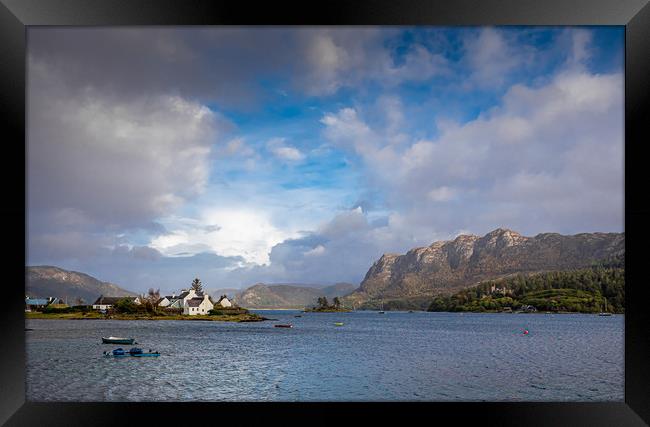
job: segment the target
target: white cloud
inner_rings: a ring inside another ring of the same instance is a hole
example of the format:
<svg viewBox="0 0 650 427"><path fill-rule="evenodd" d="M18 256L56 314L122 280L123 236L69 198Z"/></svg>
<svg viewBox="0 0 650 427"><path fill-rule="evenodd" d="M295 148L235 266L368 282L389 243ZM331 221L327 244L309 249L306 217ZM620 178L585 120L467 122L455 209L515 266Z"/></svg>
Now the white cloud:
<svg viewBox="0 0 650 427"><path fill-rule="evenodd" d="M262 211L228 208L209 208L203 210L197 219L187 218L167 218L164 223L171 233L158 236L152 240L150 246L169 256L174 256L181 252L185 255L191 255L201 252L210 251L225 257L241 256L248 262L260 265L269 262L269 253L273 246L287 239L297 236L296 231L283 230L273 225L270 218ZM217 226L206 231L205 224L213 224Z"/></svg>
<svg viewBox="0 0 650 427"><path fill-rule="evenodd" d="M568 65L571 67L577 67L581 69L584 64L584 62L590 58L592 53L590 46L592 39L592 34L589 30L581 29L571 29L570 34L572 46L568 60Z"/></svg>
<svg viewBox="0 0 650 427"><path fill-rule="evenodd" d="M454 190L446 186L442 186L434 189L429 192L428 195L430 199L436 202L445 202L451 200L455 194Z"/></svg>
<svg viewBox="0 0 650 427"><path fill-rule="evenodd" d="M100 93L90 87L77 91L69 91L63 88L60 79L42 64L32 60L29 65L28 103L27 166L30 176L28 183L28 195L31 209L74 209L100 223L127 227L149 222L201 193L205 187L209 172L209 154L221 131L219 115L201 104L175 96L163 95L122 100Z"/></svg>
<svg viewBox="0 0 650 427"><path fill-rule="evenodd" d="M266 143L267 148L273 155L282 160L290 162L298 162L304 160L305 156L301 151L294 147L287 145L284 138L273 138Z"/></svg>
<svg viewBox="0 0 650 427"><path fill-rule="evenodd" d="M443 55L433 53L421 45L414 45L397 64L390 51L385 45L386 40L396 30L372 28L338 29L322 28L299 31L301 38L300 50L305 61L306 70L299 74L298 81L307 93L313 95L331 95L342 87L353 87L363 83L374 82L390 87L406 81L424 81L434 76L448 72L448 63Z"/></svg>
<svg viewBox="0 0 650 427"><path fill-rule="evenodd" d="M471 79L478 87L485 88L502 86L506 81L508 74L522 64L527 59L523 52L515 50L515 46L506 40L505 35L502 31L491 27L485 27L479 31L478 35L467 37L464 43L466 51L465 59L471 70Z"/></svg>
<svg viewBox="0 0 650 427"><path fill-rule="evenodd" d="M324 135L339 147L348 147L362 157L372 182L385 197L387 206L407 217L411 228L428 225L429 235L437 230L470 229L479 234L500 226L511 227L525 233L548 230L567 231L622 230L623 164L623 78L621 74L591 74L567 67L543 86L515 85L506 92L498 106L465 123L444 123L437 138L429 140L412 140L399 149L391 144L381 129L372 129L354 108L345 108L323 115ZM460 213L456 206L427 205L427 201L443 202L462 196L464 207ZM529 221L534 213L540 220Z"/></svg>
<svg viewBox="0 0 650 427"><path fill-rule="evenodd" d="M311 249L304 253L305 256L320 256L325 254L326 250L324 246L322 245L317 245L317 246L312 249Z"/></svg>

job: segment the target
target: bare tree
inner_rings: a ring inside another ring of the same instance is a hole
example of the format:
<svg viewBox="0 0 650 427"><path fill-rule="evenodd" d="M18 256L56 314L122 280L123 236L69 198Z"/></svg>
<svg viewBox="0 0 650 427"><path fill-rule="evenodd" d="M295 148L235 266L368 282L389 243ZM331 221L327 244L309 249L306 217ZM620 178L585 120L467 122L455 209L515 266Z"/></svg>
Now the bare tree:
<svg viewBox="0 0 650 427"><path fill-rule="evenodd" d="M146 295L147 296L143 295L141 299L143 300L146 309L151 312L156 310L158 300L160 299L160 289L149 288L149 289Z"/></svg>
<svg viewBox="0 0 650 427"><path fill-rule="evenodd" d="M149 288L147 296L148 299L154 302L157 302L160 298L160 289Z"/></svg>

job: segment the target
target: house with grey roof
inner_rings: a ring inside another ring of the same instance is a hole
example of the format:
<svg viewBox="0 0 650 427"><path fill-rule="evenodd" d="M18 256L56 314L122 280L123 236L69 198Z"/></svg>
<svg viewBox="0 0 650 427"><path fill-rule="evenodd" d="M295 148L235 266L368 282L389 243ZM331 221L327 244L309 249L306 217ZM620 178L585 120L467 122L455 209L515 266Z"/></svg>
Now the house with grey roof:
<svg viewBox="0 0 650 427"><path fill-rule="evenodd" d="M128 296L108 297L101 295L92 305L93 309L98 310L105 310L110 309L119 301L126 298L130 300L134 303L139 305L141 302L139 297Z"/></svg>
<svg viewBox="0 0 650 427"><path fill-rule="evenodd" d="M223 308L229 308L233 306L232 302L228 299L226 295L222 295L219 299L215 304L215 306L220 306Z"/></svg>
<svg viewBox="0 0 650 427"><path fill-rule="evenodd" d="M64 302L62 299L54 297L41 298L37 298L26 296L25 301L25 311L40 310L50 305L55 304L63 304Z"/></svg>
<svg viewBox="0 0 650 427"><path fill-rule="evenodd" d="M214 308L214 303L209 295L201 291L197 291L193 289L182 289L179 295L174 294L165 296L159 299L157 303L158 307L173 309L181 309L184 315L204 315Z"/></svg>
<svg viewBox="0 0 650 427"><path fill-rule="evenodd" d="M214 305L209 295L207 294L202 294L202 296L196 296L185 300L183 308L183 314L190 315L203 315L208 314L209 311L213 309Z"/></svg>

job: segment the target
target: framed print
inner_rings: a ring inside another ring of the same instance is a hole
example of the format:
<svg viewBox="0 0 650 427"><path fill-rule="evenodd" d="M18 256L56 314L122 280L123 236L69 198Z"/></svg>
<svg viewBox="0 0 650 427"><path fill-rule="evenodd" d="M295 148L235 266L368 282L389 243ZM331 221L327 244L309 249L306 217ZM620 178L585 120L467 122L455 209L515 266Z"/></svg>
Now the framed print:
<svg viewBox="0 0 650 427"><path fill-rule="evenodd" d="M3 69L1 102L7 125L6 204L5 289L2 421L10 425L96 425L143 422L183 425L190 422L331 418L368 421L397 415L504 425L643 425L649 421L646 294L641 276L649 208L643 192L650 8L645 1L609 2L410 2L404 5L380 1L327 3L316 7L220 2L2 2Z"/></svg>

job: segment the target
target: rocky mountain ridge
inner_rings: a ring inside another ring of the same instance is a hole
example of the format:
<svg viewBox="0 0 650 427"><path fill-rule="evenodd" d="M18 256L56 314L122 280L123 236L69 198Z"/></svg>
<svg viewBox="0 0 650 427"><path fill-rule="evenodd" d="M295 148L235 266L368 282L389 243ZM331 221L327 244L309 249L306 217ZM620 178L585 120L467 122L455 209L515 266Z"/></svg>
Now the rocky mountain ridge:
<svg viewBox="0 0 650 427"><path fill-rule="evenodd" d="M543 233L529 238L509 229L499 228L483 236L461 235L452 240L434 242L430 246L411 249L405 254L384 254L371 266L357 290L348 299L356 303L379 298L405 298L428 295L447 294L480 282L514 274L547 271L560 271L586 267L596 262L624 254L625 248L624 233L583 233L569 236L556 233Z"/></svg>

